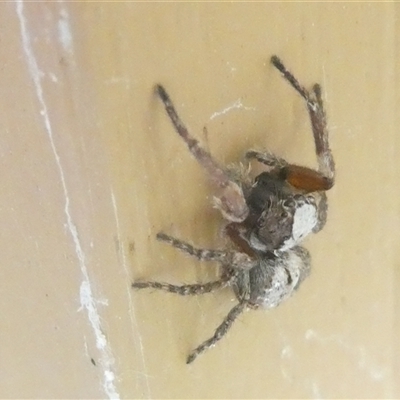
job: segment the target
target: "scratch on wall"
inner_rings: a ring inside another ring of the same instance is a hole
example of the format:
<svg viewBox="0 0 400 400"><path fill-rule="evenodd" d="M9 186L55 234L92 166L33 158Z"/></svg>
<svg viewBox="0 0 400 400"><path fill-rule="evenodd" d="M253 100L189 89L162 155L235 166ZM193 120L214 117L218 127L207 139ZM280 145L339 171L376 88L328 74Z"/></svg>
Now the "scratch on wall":
<svg viewBox="0 0 400 400"><path fill-rule="evenodd" d="M70 200L64 172L59 154L53 138L53 130L51 124L47 106L44 97L41 81L41 73L32 48L31 39L28 31L26 18L24 12L24 4L22 0L16 0L16 10L20 25L21 36L23 49L25 53L30 75L33 81L40 107L40 114L42 117L59 173L65 200L65 205L64 210L67 222L67 226L75 247L76 254L83 277L80 289L80 297L82 308L86 309L89 321L96 339L96 344L101 353L100 364L103 370L103 388L108 397L114 399L119 399L120 397L115 387L115 376L112 370L114 359L110 348L106 338L101 328L100 319L97 307L97 303L94 298L86 264L85 256L73 218L70 211ZM66 16L62 25L63 34L69 32L69 28L64 26L67 22ZM67 46L72 45L72 38L63 37Z"/></svg>
<svg viewBox="0 0 400 400"><path fill-rule="evenodd" d="M128 282L130 282L130 276L126 259L126 255L124 249L124 247L121 242L120 231L120 226L117 206L115 196L113 191L111 188L111 197L117 231L117 238L119 245L118 251L121 258L122 265ZM138 344L140 351L141 361L142 365L143 375L145 381L147 392L146 398L151 398L149 381L148 376L146 372L146 367L144 353L144 348L142 343L142 339L139 333L137 333ZM127 287L127 295L129 303L129 311L131 326L132 333L138 332L138 328L135 311L132 306L131 285L130 287L130 283Z"/></svg>

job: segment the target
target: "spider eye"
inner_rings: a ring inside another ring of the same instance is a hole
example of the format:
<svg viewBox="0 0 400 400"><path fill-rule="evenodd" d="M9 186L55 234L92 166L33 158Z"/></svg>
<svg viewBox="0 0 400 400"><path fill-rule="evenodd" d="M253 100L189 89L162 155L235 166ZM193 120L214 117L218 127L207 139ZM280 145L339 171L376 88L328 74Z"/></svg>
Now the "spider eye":
<svg viewBox="0 0 400 400"><path fill-rule="evenodd" d="M293 208L295 205L295 201L291 198L284 200L282 204L282 205L285 209L288 208Z"/></svg>
<svg viewBox="0 0 400 400"><path fill-rule="evenodd" d="M307 196L306 199L307 204L315 205L315 198L312 196Z"/></svg>
<svg viewBox="0 0 400 400"><path fill-rule="evenodd" d="M266 225L266 221L265 217L261 216L257 221L257 227L262 228Z"/></svg>

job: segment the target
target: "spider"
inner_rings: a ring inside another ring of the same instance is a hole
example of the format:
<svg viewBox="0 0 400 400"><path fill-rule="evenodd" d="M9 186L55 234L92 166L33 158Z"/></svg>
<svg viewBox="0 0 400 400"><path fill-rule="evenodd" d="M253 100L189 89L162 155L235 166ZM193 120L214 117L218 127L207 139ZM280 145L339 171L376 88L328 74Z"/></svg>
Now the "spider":
<svg viewBox="0 0 400 400"><path fill-rule="evenodd" d="M220 210L225 221L224 234L229 240L229 248L217 250L197 248L186 242L163 233L156 234L158 239L202 261L213 261L221 264L221 273L218 280L202 284L176 285L152 281L136 282L131 285L136 289L154 288L185 296L208 293L231 286L238 301L212 335L189 354L187 364L192 363L197 357L224 337L238 316L248 309L266 309L275 307L291 296L310 273L310 254L300 243L308 234L320 231L326 223L327 213L327 201L326 192L334 185L335 169L333 157L329 147L328 132L320 85L315 84L310 92L303 87L277 56L271 56L271 63L305 101L311 122L318 164L317 170L289 163L267 151L248 150L244 156L248 167L245 172L223 167L191 135L180 118L169 96L163 86L157 84L155 89L176 131L186 144L193 156L206 171L217 191L213 205ZM251 177L251 159L263 164L264 171L255 177Z"/></svg>

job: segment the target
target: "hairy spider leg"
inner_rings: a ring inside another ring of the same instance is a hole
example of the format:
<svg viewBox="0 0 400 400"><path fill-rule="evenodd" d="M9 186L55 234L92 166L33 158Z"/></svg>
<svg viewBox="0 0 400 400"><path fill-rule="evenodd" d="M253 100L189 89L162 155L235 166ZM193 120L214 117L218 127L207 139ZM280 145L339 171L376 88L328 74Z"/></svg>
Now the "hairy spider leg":
<svg viewBox="0 0 400 400"><path fill-rule="evenodd" d="M284 65L280 59L280 58L275 55L274 54L271 58L271 63L281 72L284 77L301 96L308 102L313 102L310 97L310 95L307 89L299 83L299 82L294 76Z"/></svg>
<svg viewBox="0 0 400 400"><path fill-rule="evenodd" d="M306 101L312 127L318 163L318 171L305 167L289 164L282 169L282 178L289 182L293 186L307 192L311 192L324 190L328 190L334 185L335 167L333 157L329 145L329 137L327 127L326 116L323 104L320 85L315 84L311 93L303 87L277 56L271 56L271 63L281 72L283 76L291 85Z"/></svg>
<svg viewBox="0 0 400 400"><path fill-rule="evenodd" d="M174 285L166 283L149 281L141 282L135 282L132 284L132 288L137 289L154 289L161 290L177 294L184 296L191 295L197 295L214 292L215 291L230 285L230 283L234 280L235 276L233 275L227 275L222 277L218 280L201 284L178 285Z"/></svg>
<svg viewBox="0 0 400 400"><path fill-rule="evenodd" d="M172 122L176 131L185 142L192 154L196 159L206 170L212 180L220 190L217 200L217 206L228 220L239 222L243 221L247 216L249 211L241 188L237 183L232 180L224 169L212 158L211 154L201 147L198 140L192 137L183 122L179 117L175 108L169 96L164 87L160 85L156 85L156 91L160 98L164 104L166 111Z"/></svg>
<svg viewBox="0 0 400 400"><path fill-rule="evenodd" d="M314 84L313 90L318 106L315 112L309 108L309 112L313 130L316 150L319 166L319 171L329 179L332 187L334 183L335 175L335 165L332 153L329 146L329 134L327 124L326 113L324 107L322 98L321 87L319 84Z"/></svg>
<svg viewBox="0 0 400 400"><path fill-rule="evenodd" d="M247 301L243 301L235 306L231 310L220 325L218 327L212 337L205 341L190 353L187 359L187 364L192 363L198 356L211 347L212 347L227 334L233 323L241 313L243 313L248 307Z"/></svg>
<svg viewBox="0 0 400 400"><path fill-rule="evenodd" d="M201 261L214 261L219 262L225 266L229 266L237 269L248 270L255 266L257 262L254 252L248 252L241 248L239 249L242 251L226 250L204 249L197 248L186 242L163 233L157 233L157 239L167 243L185 253L196 258Z"/></svg>
<svg viewBox="0 0 400 400"><path fill-rule="evenodd" d="M278 157L271 153L267 151L262 152L254 150L250 150L246 152L245 157L247 159L255 159L259 162L269 167L274 168L280 167L281 168L288 165L288 163L283 159Z"/></svg>
<svg viewBox="0 0 400 400"><path fill-rule="evenodd" d="M227 235L236 246L241 251L246 254L250 257L254 259L257 259L257 254L254 249L250 246L248 242L241 237L240 233L242 225L243 224L233 223L229 223L225 228L225 232Z"/></svg>
<svg viewBox="0 0 400 400"><path fill-rule="evenodd" d="M179 285L174 285L166 283L150 281L136 282L132 283L132 288L139 289L145 289L149 288L166 291L184 296L189 295L198 295L212 292L230 285L237 278L237 273L234 267L240 267L243 263L243 269L253 267L253 260L247 259L247 255L236 252L232 252L220 250L208 250L196 248L188 243L163 233L157 233L157 239L165 242L194 257L202 261L217 261L223 263L230 264L233 268L226 270L222 276L218 280L201 284Z"/></svg>
<svg viewBox="0 0 400 400"><path fill-rule="evenodd" d="M157 239L166 243L178 249L187 254L196 258L201 261L215 261L222 262L226 261L227 257L227 251L223 250L206 249L202 249L196 248L190 244L186 242L161 232L157 234Z"/></svg>

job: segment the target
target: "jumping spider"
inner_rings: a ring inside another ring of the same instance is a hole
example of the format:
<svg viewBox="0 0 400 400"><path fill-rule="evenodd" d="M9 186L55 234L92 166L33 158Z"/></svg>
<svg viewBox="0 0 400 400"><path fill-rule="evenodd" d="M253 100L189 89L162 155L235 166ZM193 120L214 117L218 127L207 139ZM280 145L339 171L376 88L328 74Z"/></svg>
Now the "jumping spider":
<svg viewBox="0 0 400 400"><path fill-rule="evenodd" d="M238 301L225 318L212 337L205 341L190 353L186 363L192 363L197 356L216 344L228 331L237 317L246 310L251 309L275 307L291 296L310 272L310 256L308 251L298 245L308 234L320 231L326 222L327 210L327 200L326 193L334 184L335 169L333 157L329 146L327 126L320 85L315 84L311 91L306 90L286 68L277 56L272 56L271 62L295 90L304 98L311 121L318 163L317 170L288 163L268 152L248 151L244 156L249 165L248 174L242 175L223 167L192 137L179 117L169 96L161 85L156 85L156 90L174 127L198 162L203 166L217 189L214 203L227 221L223 231L231 243L230 249L216 250L199 249L186 242L163 233L158 233L157 238L202 261L217 261L222 265L220 279L209 283L178 286L159 282L136 282L131 285L136 289L153 288L183 295L195 295L212 292L228 286L232 287ZM250 162L253 158L264 165L266 170L253 179L250 174Z"/></svg>

